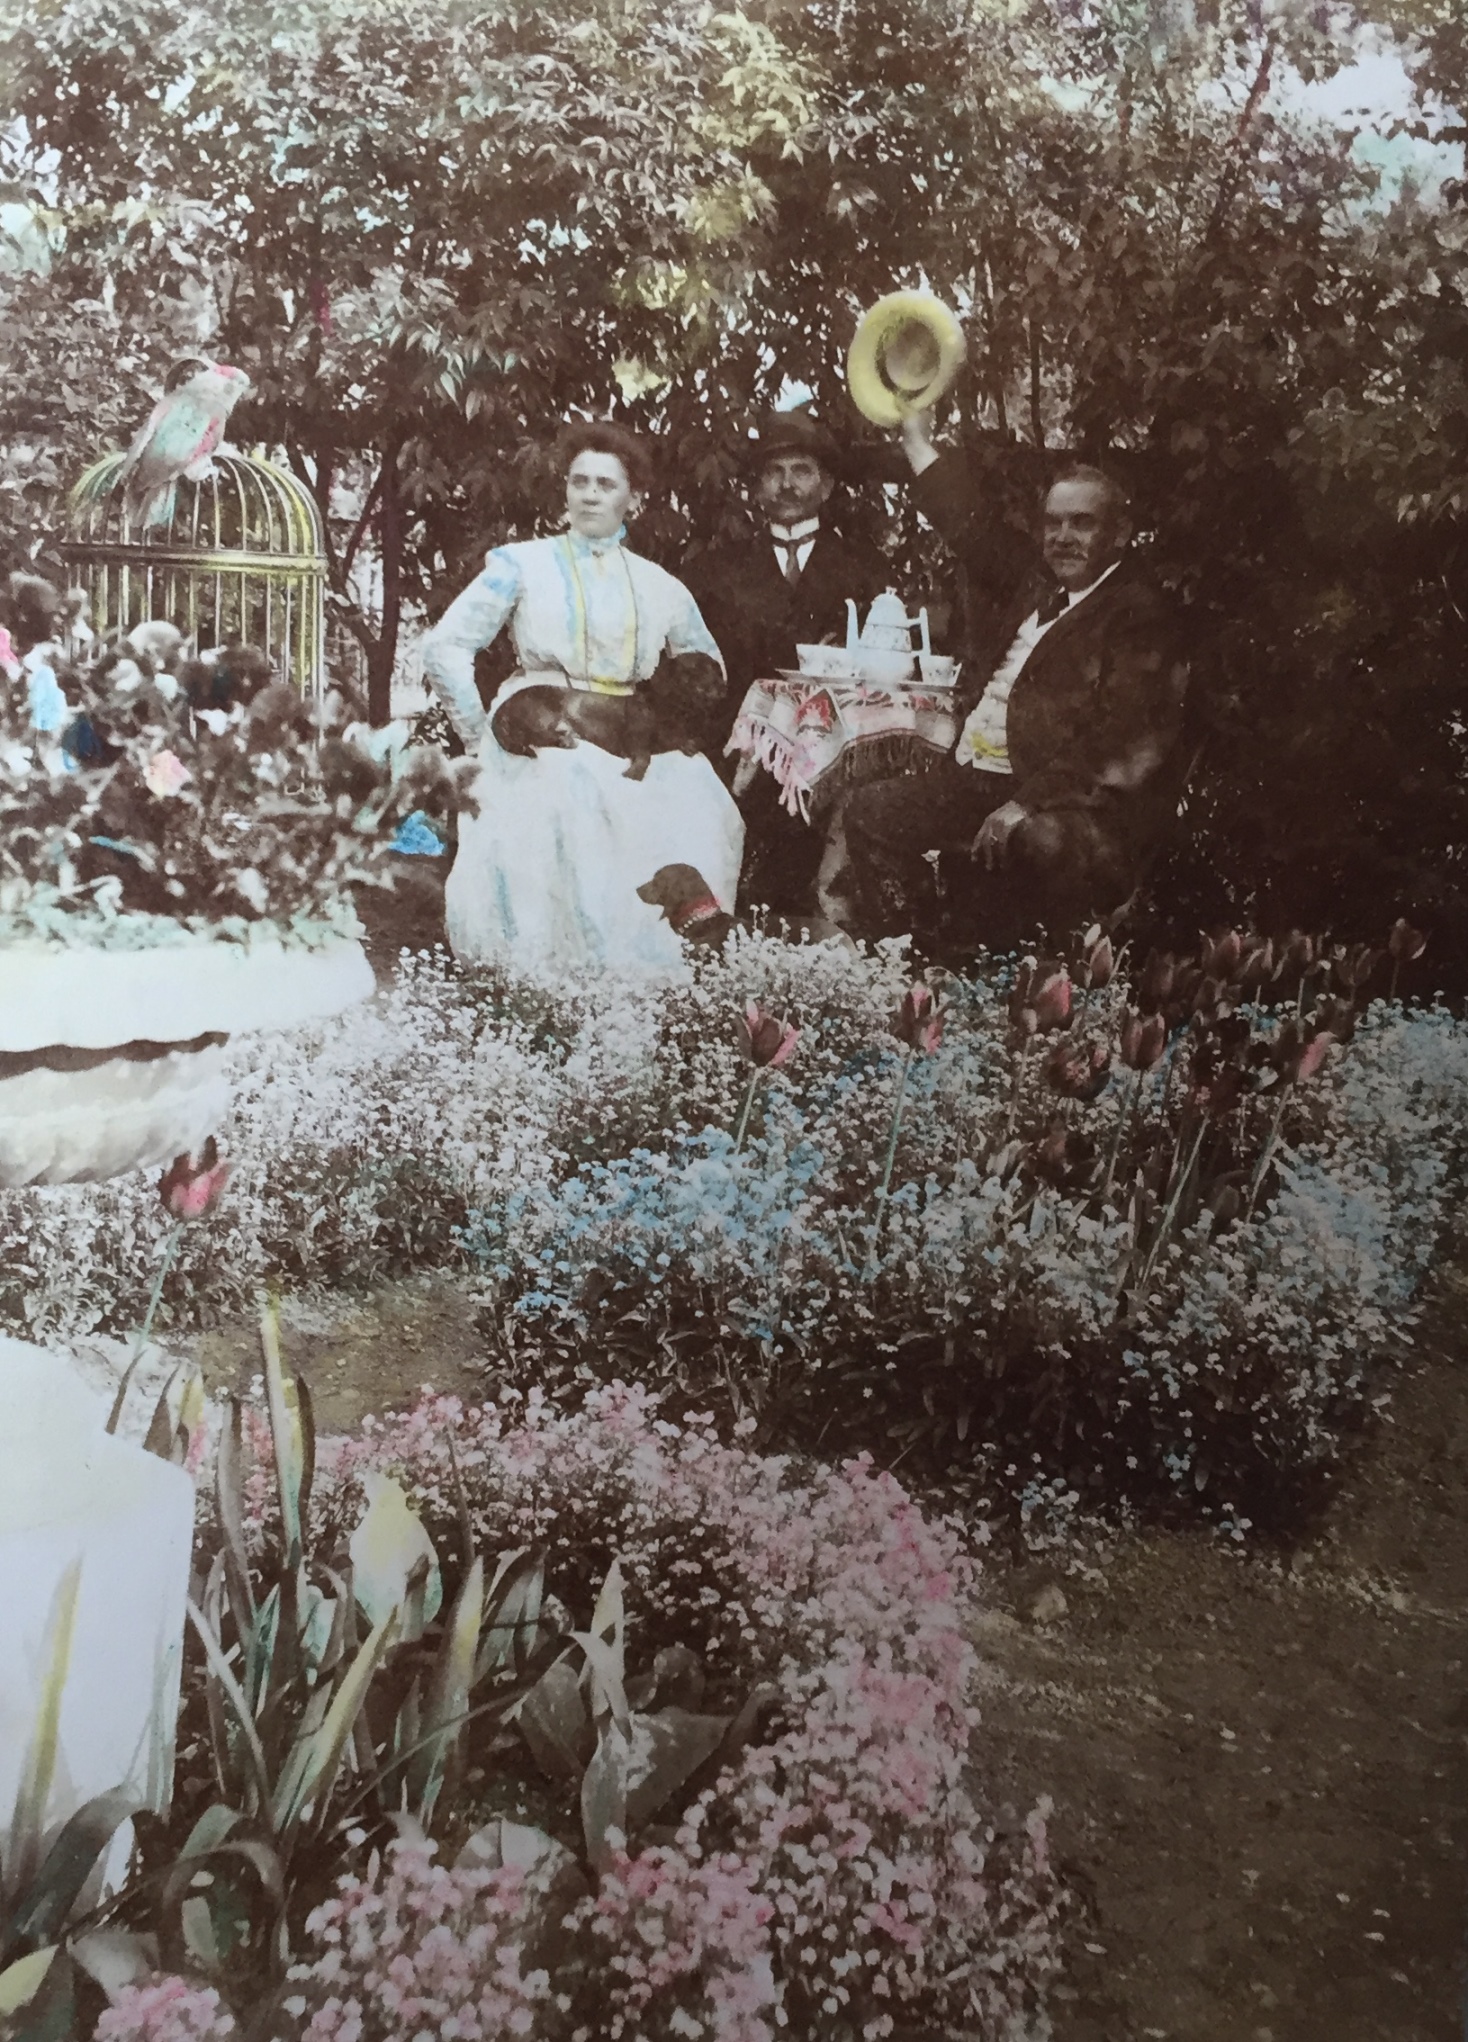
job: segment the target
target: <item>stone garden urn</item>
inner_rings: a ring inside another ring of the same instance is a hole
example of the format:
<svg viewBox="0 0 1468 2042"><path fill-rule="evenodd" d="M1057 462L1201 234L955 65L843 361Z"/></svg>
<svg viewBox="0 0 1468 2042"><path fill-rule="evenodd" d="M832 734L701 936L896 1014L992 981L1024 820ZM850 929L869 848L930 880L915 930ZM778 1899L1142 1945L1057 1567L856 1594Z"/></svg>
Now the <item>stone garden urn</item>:
<svg viewBox="0 0 1468 2042"><path fill-rule="evenodd" d="M193 1525L193 1483L181 1469L106 1431L107 1409L63 1355L0 1338L0 1858L37 1716L58 1622L64 1617L69 1639L48 1833L91 1796L124 1787L143 1805L164 1809L171 1790ZM331 1015L371 994L374 980L361 944L338 939L311 950L268 939L244 944L181 933L178 940L133 948L38 943L0 945L0 1188L98 1180L198 1151L230 1106L223 1046L231 1034L282 1029ZM117 1877L126 1855L125 1842L106 1869Z"/></svg>
<svg viewBox="0 0 1468 2042"><path fill-rule="evenodd" d="M267 939L244 943L183 935L178 942L130 948L40 943L0 945L0 1187L102 1179L196 1150L228 1111L223 1045L230 1034L287 1028L330 1015L371 995L374 978L361 944L341 939L312 949Z"/></svg>

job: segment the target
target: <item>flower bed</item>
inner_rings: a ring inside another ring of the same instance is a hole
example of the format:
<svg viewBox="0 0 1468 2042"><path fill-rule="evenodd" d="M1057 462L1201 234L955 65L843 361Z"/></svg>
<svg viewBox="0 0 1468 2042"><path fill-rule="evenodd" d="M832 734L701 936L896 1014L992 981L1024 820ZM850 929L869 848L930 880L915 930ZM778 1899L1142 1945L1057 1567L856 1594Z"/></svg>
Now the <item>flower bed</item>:
<svg viewBox="0 0 1468 2042"><path fill-rule="evenodd" d="M354 1439L321 1444L313 1489L298 1476L280 1479L258 1418L248 1428L239 1520L260 1607L281 1560L281 1495L295 1481L306 1578L349 1584L370 1621L384 1540L350 1538L351 1560L320 1576L311 1551L324 1555L364 1522L364 1507L390 1508L434 1554L436 1624L419 1625L418 1645L403 1610L413 1600L399 1573L400 1660L375 1662L383 1685L402 1702L405 1671L463 1625L465 1555L539 1555L545 1564L532 1601L491 1588L485 1610L517 1630L520 1714L501 1706L468 1733L456 1784L394 1842L394 1788L360 1793L359 1754L325 1810L311 1814L313 1848L256 1815L245 1827L286 1865L286 1938L291 1946L283 1978L278 1931L251 1950L195 1916L181 1945L159 1917L156 1882L127 1911L188 1950L185 1974L136 1978L115 1990L94 2032L98 2042L254 2034L277 2042L405 2042L422 2033L765 2042L779 2030L842 2041L918 2032L1026 2042L1047 2033L1043 1990L1056 1961L1060 1893L1046 1858L1045 1810L998 1836L966 1785L975 1658L964 1619L976 1607L977 1571L953 1535L865 1462L800 1477L789 1463L720 1444L706 1424L679 1429L657 1419L645 1393L602 1390L575 1416L532 1404L519 1416L432 1398ZM187 1743L170 1850L220 1836L218 1773ZM280 1745L283 1718L309 1705L309 1688L283 1688L259 1719L268 1754ZM363 1720L383 1766L395 1746L371 1695ZM205 1907L236 1922L219 1856ZM201 1567L231 1547L220 1519L202 1532ZM596 1770L606 1749L621 1750L622 1800ZM413 1720L432 1727L431 1683ZM293 1604L307 1639L310 1599ZM631 1740L620 1745L618 1695Z"/></svg>
<svg viewBox="0 0 1468 2042"><path fill-rule="evenodd" d="M671 990L598 982L550 990L462 979L441 959L410 960L379 1006L239 1060L237 1116L224 1144L238 1166L211 1242L186 1241L165 1292L164 1309L186 1319L244 1304L263 1275L301 1285L367 1282L472 1255L494 1367L513 1381L574 1396L613 1375L646 1381L670 1402L758 1418L762 1436L835 1452L873 1448L989 1496L1057 1482L1086 1500L1204 1514L1235 1532L1306 1502L1385 1383L1382 1366L1412 1322L1418 1288L1461 1174L1468 1036L1445 1010L1362 1002L1350 974L1376 967L1369 955L1306 961L1264 983L1234 938L1216 976L1173 962L1167 981L1068 988L1060 1013L1003 980L946 983L939 1012L891 1032L908 980L899 951L868 957L739 938ZM11 1324L66 1331L137 1322L163 1224L147 1186L128 1184L0 1200L0 1307Z"/></svg>

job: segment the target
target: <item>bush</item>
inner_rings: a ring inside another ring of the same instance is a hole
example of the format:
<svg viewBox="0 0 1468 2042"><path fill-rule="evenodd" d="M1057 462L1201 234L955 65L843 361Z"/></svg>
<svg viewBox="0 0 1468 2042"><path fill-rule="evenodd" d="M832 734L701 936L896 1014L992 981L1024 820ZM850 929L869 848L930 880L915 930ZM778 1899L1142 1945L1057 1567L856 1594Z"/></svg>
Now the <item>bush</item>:
<svg viewBox="0 0 1468 2042"><path fill-rule="evenodd" d="M107 2042L231 2034L227 2005L250 2006L273 2042L402 2042L422 2032L644 2042L770 2042L777 2029L843 2042L920 2030L1019 2042L1044 2033L1043 1990L1056 1962L1061 1895L1046 1857L1045 1808L1001 1836L985 1821L968 1784L978 1572L952 1529L926 1519L896 1482L864 1462L813 1474L658 1419L644 1391L600 1390L575 1416L426 1399L412 1412L318 1447L303 1550L326 1555L393 1481L443 1557L443 1613L463 1602L450 1553L542 1556L545 1599L530 1614L520 1721L500 1710L467 1745L471 1765L429 1817L437 1836L393 1814L390 1761L410 1697L384 1661L398 1715L368 1695L347 1781L310 1817L312 1848L247 1823L283 1864L291 1963L242 1976L221 1932L202 1935L186 1913L183 1945L155 1917L157 1879L131 1907L135 1924L192 1953L191 1972L129 1987L94 2031ZM248 1427L240 1511L206 1516L199 1562L215 1575L242 1552L263 1612L280 1524L270 1431L258 1417ZM617 1701L631 1712L623 1782L638 1780L643 1741L709 1725L708 1763L677 1767L662 1800L624 1792L619 1823L607 1824L604 1749L618 1749ZM258 1720L267 1757L309 1697L309 1683L277 1687L290 1615L310 1659L311 1597L288 1598L272 1618L272 1699ZM218 1746L215 1773L185 1764L173 1829L219 1837ZM398 1648L402 1673L443 1650L433 1623ZM229 1866L216 1846L207 1905L230 1924ZM354 1541L359 1573L333 1563L335 1593L362 1599L367 1550ZM322 1880L331 1838L347 1861L333 1885ZM342 1677L318 1640L321 1677Z"/></svg>
<svg viewBox="0 0 1468 2042"><path fill-rule="evenodd" d="M468 1257L480 1281L491 1362L509 1383L575 1396L616 1376L648 1383L678 1412L707 1407L809 1450L877 1451L984 1497L1060 1480L1092 1503L1128 1501L1229 1524L1280 1520L1308 1502L1384 1384L1381 1363L1412 1321L1422 1275L1461 1173L1468 1036L1446 1011L1364 998L1399 965L1378 953L1218 939L1194 959L1156 958L1086 989L1052 968L943 983L937 1043L915 1048L892 1031L909 974L899 947L868 956L741 937L669 987L598 981L545 989L459 976L443 959L406 959L389 995L329 1025L240 1048L231 1183L211 1228L188 1230L163 1299L176 1324L241 1307L263 1277L311 1286L367 1283ZM146 1178L0 1199L5 1320L40 1333L119 1329L140 1319L166 1221ZM739 1017L753 995L760 1055Z"/></svg>

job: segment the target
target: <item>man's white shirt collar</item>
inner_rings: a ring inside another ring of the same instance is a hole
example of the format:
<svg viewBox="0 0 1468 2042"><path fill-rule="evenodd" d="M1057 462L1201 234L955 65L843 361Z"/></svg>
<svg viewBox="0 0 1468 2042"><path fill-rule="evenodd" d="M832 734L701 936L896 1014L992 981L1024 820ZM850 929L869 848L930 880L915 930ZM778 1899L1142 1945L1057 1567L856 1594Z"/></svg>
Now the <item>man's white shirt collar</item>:
<svg viewBox="0 0 1468 2042"><path fill-rule="evenodd" d="M1057 617L1066 614L1102 585L1106 579L1115 572L1124 556L1119 556L1087 587L1078 591L1066 591L1067 600L1065 609L1057 613Z"/></svg>
<svg viewBox="0 0 1468 2042"><path fill-rule="evenodd" d="M772 522L769 528L772 538L784 546L815 539L820 529L820 517L813 517L789 526Z"/></svg>

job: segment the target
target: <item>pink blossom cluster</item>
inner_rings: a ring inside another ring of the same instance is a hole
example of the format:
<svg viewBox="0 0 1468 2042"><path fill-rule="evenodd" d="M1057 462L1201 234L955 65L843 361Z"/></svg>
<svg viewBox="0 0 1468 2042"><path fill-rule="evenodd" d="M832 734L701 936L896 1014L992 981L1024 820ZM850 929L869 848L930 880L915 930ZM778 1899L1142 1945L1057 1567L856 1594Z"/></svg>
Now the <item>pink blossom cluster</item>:
<svg viewBox="0 0 1468 2042"><path fill-rule="evenodd" d="M291 1970L292 1993L282 2003L289 2025L281 2033L304 2042L398 2042L425 2034L467 2042L502 2042L536 2032L537 2009L549 1992L544 1971L522 1972L520 1942L525 1912L524 1877L517 1867L448 1869L433 1862L433 1846L393 1845L385 1872L374 1862L363 1879L348 1879L306 1922L315 1957Z"/></svg>
<svg viewBox="0 0 1468 2042"><path fill-rule="evenodd" d="M963 1630L978 1572L953 1529L926 1519L896 1481L861 1459L797 1482L789 1462L722 1445L707 1426L662 1422L645 1392L618 1385L592 1396L579 1414L559 1414L532 1400L518 1414L426 1394L409 1414L366 1424L356 1440L321 1443L315 1509L348 1524L361 1508L360 1474L385 1469L402 1481L429 1522L454 1523L457 1466L477 1537L488 1554L534 1543L618 1553L630 1595L629 1661L638 1661L638 1625L670 1614L709 1619L712 1671L727 1686L774 1678L780 1696L775 1726L687 1810L675 1842L621 1860L588 1906L601 1990L589 2036L685 2035L715 2042L761 2042L772 2023L819 2036L882 2038L898 2020L964 2025L987 2037L1022 2033L1055 1960L1058 1890L1047 1860L1043 1807L1018 1837L995 1842L967 1786L976 1656ZM675 1573L693 1527L703 1556L686 1580Z"/></svg>
<svg viewBox="0 0 1468 2042"><path fill-rule="evenodd" d="M634 1857L621 1853L601 1879L596 1896L577 1911L598 1946L604 2013L597 2030L611 2042L657 2042L678 2036L689 2042L771 2042L777 1994L766 1931L773 1907L755 1891L755 1867L732 1853L696 1863L676 1850L653 1846Z"/></svg>
<svg viewBox="0 0 1468 2042"><path fill-rule="evenodd" d="M93 2032L94 2042L237 2042L239 2030L215 1989L199 1986L175 1975L165 1975L121 1988L113 2002L99 2018Z"/></svg>

